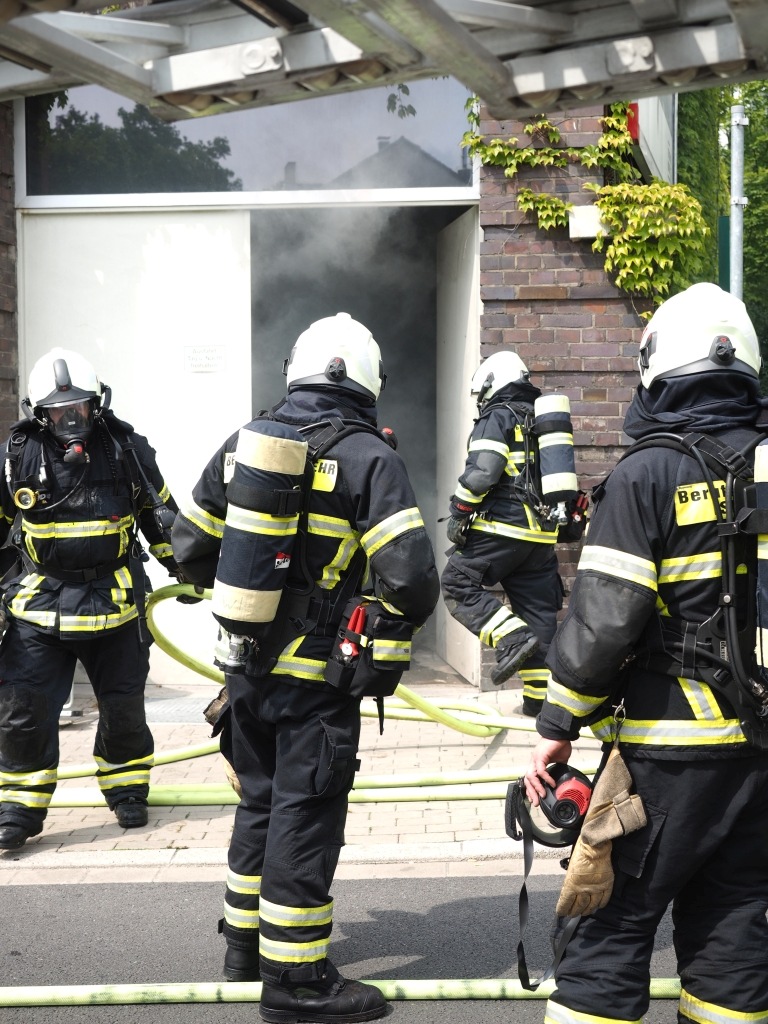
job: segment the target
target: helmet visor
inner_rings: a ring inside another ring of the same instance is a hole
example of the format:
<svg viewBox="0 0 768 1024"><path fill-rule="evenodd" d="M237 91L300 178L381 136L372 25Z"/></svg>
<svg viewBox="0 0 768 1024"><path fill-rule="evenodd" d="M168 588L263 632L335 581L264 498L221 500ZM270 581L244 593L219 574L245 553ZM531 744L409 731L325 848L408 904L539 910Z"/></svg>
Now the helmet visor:
<svg viewBox="0 0 768 1024"><path fill-rule="evenodd" d="M93 428L94 420L94 404L92 400L83 400L52 406L47 406L43 410L50 431L59 441L65 444L73 440L87 440Z"/></svg>

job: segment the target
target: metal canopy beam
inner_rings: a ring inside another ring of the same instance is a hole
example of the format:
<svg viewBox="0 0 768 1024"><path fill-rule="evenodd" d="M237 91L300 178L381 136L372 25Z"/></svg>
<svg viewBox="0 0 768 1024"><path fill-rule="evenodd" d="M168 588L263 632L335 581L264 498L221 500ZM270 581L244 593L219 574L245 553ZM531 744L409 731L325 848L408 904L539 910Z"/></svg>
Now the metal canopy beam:
<svg viewBox="0 0 768 1024"><path fill-rule="evenodd" d="M83 84L95 83L141 103L167 120L295 100L317 91L340 92L443 75L455 76L486 103L494 117L528 117L532 110L574 109L584 103L607 102L766 77L768 73L768 0L389 0L166 0L102 14L104 0L0 0L0 101Z"/></svg>

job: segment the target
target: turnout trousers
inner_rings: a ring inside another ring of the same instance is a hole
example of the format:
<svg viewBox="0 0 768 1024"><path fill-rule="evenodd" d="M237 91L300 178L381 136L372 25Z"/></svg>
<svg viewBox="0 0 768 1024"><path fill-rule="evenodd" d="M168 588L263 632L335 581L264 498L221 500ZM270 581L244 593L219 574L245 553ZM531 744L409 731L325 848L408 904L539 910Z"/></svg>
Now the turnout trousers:
<svg viewBox="0 0 768 1024"><path fill-rule="evenodd" d="M536 711L545 698L549 673L545 666L545 655L557 628L557 613L562 606L563 592L554 545L507 538L470 529L465 547L451 553L441 578L441 588L446 605L452 616L489 646L495 648L504 637L527 628L533 631L539 642L539 650L527 659L518 673L523 683L524 704ZM503 604L488 588L500 585L510 602L510 608Z"/></svg>
<svg viewBox="0 0 768 1024"><path fill-rule="evenodd" d="M640 1022L649 1007L650 964L656 929L668 906L672 904L673 938L681 987L677 1019L683 1024L764 1024L768 1019L768 856L768 756L688 762L631 758L622 752L648 816L647 827L613 842L613 864L616 876L612 897L606 907L581 920L556 973L556 989L547 1003L546 1024Z"/></svg>
<svg viewBox="0 0 768 1024"><path fill-rule="evenodd" d="M132 797L146 800L154 751L153 738L145 720L144 693L149 666L149 645L140 641L137 620L125 627L79 640L64 640L11 617L0 647L0 825L19 824L34 835L40 832L56 785L59 756L59 717L71 691L77 660L81 662L91 683L98 704L99 718L93 751L97 766L96 779L107 804L112 809L121 801Z"/></svg>
<svg viewBox="0 0 768 1024"><path fill-rule="evenodd" d="M228 942L241 948L259 948L261 977L276 984L316 980L323 976L332 927L333 903L329 892L343 844L349 794L355 779L360 732L360 700L344 697L325 684L313 688L291 684L271 676L259 678L238 674L225 677L232 712L222 734L222 751L235 769L242 789L229 850L223 929Z"/></svg>

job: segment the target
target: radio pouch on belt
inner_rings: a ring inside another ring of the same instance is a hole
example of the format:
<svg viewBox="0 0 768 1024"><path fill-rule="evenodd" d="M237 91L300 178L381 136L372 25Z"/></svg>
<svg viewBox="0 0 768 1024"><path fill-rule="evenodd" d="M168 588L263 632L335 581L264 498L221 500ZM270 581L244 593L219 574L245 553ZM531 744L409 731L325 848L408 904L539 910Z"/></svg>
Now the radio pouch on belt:
<svg viewBox="0 0 768 1024"><path fill-rule="evenodd" d="M393 695L404 672L410 667L411 647L413 628L410 622L389 612L377 601L358 596L348 602L339 627L333 651L327 663L324 675L325 681L353 697L371 696L379 698Z"/></svg>

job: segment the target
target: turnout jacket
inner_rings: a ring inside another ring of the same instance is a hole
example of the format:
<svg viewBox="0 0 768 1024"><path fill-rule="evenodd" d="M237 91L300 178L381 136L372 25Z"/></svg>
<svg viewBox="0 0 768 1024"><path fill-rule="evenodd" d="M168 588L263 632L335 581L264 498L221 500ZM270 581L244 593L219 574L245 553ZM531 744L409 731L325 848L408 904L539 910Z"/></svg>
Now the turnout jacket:
<svg viewBox="0 0 768 1024"><path fill-rule="evenodd" d="M523 426L526 416L532 421L534 406L528 394L540 395L539 390L529 386L524 390L516 386L498 393L475 421L469 440L466 462L455 491L454 500L477 511L469 529L502 537L552 545L557 542L557 526L554 522L544 525L526 500L528 485L536 492L535 481L538 450L535 438L529 434L526 442Z"/></svg>
<svg viewBox="0 0 768 1024"><path fill-rule="evenodd" d="M402 459L383 439L362 430L344 438L330 448L315 465L307 518L306 568L323 608L312 615L316 625L283 648L271 673L305 684L321 683L344 607L336 597L351 574L362 570L362 577L394 613L402 615L416 628L421 627L435 608L439 594L439 582L432 548ZM193 490L191 505L179 514L173 528L173 550L185 579L208 588L213 585L227 514L226 486L232 475L239 432L231 435L209 461ZM299 428L318 424L332 417L371 421L375 410L344 405L334 391L295 390L271 412L271 417Z"/></svg>
<svg viewBox="0 0 768 1024"><path fill-rule="evenodd" d="M694 674L683 674L681 661L666 654L668 639L683 640L687 624L702 624L716 611L721 590L721 549L709 487L695 458L670 448L652 447L630 454L620 462L608 478L590 524L566 615L546 657L552 676L537 727L540 734L551 739L576 739L581 726L588 723L597 737L610 742L615 735L613 708L624 697L626 717L619 733L623 752L634 756L689 760L755 754L741 731L737 715L723 695ZM742 449L757 432L750 426L710 433L736 449ZM746 598L746 565L756 565L755 538L741 539L739 579L745 584L739 600ZM724 495L724 481L711 471L718 503Z"/></svg>
<svg viewBox="0 0 768 1024"><path fill-rule="evenodd" d="M125 626L139 617L134 597L134 577L142 595L147 586L136 531L141 530L153 556L173 574L177 571L172 551L155 520L145 487L138 487L139 475L124 446L134 444L145 475L170 510L177 511L147 439L107 411L96 423L86 446L88 461L83 465L64 463L64 451L46 431L26 422L15 425L2 452L4 470L0 484L0 544L6 541L12 531L22 553L23 570L6 585L4 600L14 617L44 631L71 639L97 635ZM50 493L47 505L37 499L31 508L19 511L13 496L22 488Z"/></svg>

